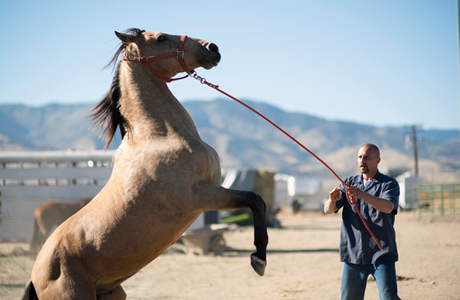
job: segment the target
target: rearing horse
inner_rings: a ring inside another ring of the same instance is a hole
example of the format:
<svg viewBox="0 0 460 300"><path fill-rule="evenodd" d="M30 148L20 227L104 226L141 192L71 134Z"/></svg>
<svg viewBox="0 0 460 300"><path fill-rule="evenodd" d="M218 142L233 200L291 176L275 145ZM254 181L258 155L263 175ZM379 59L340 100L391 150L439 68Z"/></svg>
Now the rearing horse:
<svg viewBox="0 0 460 300"><path fill-rule="evenodd" d="M258 275L263 275L266 263L266 249L268 242L265 214L265 202L256 193L225 189L220 186L221 178L218 154L201 139L191 117L166 86L171 77L183 71L190 73L198 67L209 69L217 65L221 58L217 45L198 39L155 32L145 32L138 29L132 29L124 33L115 33L122 43L111 62L115 64L119 55L124 52L124 59L118 63L110 91L94 110L95 126L103 126L106 137L106 148L110 143L117 127L121 129L122 141L115 155L113 172L108 182L89 204L58 227L45 243L37 258L23 299L102 299L125 299L126 295L120 284L156 258L179 238L201 213L210 210L227 210L249 207L252 211L254 218L256 252L251 255L251 264Z"/></svg>

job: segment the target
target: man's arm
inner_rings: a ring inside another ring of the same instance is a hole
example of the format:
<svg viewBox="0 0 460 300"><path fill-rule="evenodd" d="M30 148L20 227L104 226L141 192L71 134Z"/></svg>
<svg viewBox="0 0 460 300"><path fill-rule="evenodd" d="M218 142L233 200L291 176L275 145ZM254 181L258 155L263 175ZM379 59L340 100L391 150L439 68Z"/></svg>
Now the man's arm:
<svg viewBox="0 0 460 300"><path fill-rule="evenodd" d="M336 187L329 193L329 197L324 206L324 210L325 214L331 214L336 212L337 211L336 202L341 199L341 194L340 196L341 191L340 188Z"/></svg>
<svg viewBox="0 0 460 300"><path fill-rule="evenodd" d="M394 204L390 201L386 199L377 197L370 194L361 190L355 186L352 186L348 187L348 194L353 197L355 198L359 198L363 200L368 203L376 209L382 212L387 214L391 213L394 209Z"/></svg>

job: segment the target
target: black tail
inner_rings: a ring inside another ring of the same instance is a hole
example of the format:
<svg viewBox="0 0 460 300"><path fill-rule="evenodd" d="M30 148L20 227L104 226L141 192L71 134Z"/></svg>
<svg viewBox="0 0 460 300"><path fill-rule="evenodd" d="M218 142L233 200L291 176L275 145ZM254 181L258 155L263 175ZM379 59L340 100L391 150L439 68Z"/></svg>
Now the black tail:
<svg viewBox="0 0 460 300"><path fill-rule="evenodd" d="M38 300L38 298L33 284L31 280L26 284L25 291L24 295L22 299L23 300Z"/></svg>

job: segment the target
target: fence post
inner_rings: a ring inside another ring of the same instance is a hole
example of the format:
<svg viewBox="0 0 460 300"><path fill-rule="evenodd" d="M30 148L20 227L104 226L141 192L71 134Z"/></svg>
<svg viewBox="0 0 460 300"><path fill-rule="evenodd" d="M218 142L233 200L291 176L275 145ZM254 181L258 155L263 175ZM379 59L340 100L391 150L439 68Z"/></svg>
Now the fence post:
<svg viewBox="0 0 460 300"><path fill-rule="evenodd" d="M456 211L456 194L457 190L455 185L453 188L452 195L452 208L454 215Z"/></svg>
<svg viewBox="0 0 460 300"><path fill-rule="evenodd" d="M444 185L442 184L440 185L441 199L441 215L444 216Z"/></svg>
<svg viewBox="0 0 460 300"><path fill-rule="evenodd" d="M422 215L422 213L421 213L423 205L421 205L421 199L422 201L421 193L422 191L421 184L418 184L417 187L418 203L418 207L417 205L418 210L419 218L420 219Z"/></svg>

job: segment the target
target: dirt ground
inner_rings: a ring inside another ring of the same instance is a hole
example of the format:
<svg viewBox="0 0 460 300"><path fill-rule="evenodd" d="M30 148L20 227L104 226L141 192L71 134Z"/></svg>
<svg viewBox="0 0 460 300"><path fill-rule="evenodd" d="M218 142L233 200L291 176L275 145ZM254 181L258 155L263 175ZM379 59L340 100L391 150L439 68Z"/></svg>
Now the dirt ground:
<svg viewBox="0 0 460 300"><path fill-rule="evenodd" d="M253 249L253 228L242 227L240 231L230 231L223 233L228 249L222 256L199 256L184 253L181 245L175 245L157 259L123 284L129 299L135 300L148 299L189 299L196 300L237 299L339 299L342 265L339 261L338 246L341 220L340 215L326 216L316 213L304 213L293 216L290 212L283 212L279 216L283 229L269 229L270 240L268 251L268 263L265 276L259 277L250 266L249 256ZM398 278L399 296L403 299L440 299L444 300L460 299L460 218L456 217L417 220L415 212L406 212L398 214L396 220L397 241L401 259L396 265ZM0 243L0 300L20 299L29 276L35 258L25 255L26 244ZM369 280L365 300L379 299L375 281Z"/></svg>

